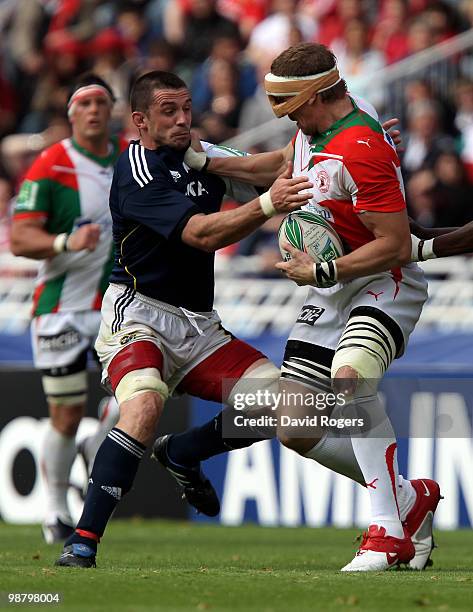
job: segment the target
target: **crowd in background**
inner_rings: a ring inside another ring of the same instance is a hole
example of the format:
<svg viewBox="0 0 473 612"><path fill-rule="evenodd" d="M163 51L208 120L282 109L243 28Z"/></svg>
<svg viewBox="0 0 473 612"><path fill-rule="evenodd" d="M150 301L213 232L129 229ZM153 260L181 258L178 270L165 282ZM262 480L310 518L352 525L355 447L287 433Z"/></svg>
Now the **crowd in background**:
<svg viewBox="0 0 473 612"><path fill-rule="evenodd" d="M389 86L379 88L372 76L379 70L444 41L473 27L473 0L132 0L0 0L0 217L8 218L11 199L28 165L43 148L70 134L65 108L71 83L82 71L93 70L110 84L117 100L113 116L114 130L135 138L127 101L131 84L138 74L155 69L175 71L189 84L193 99L194 124L203 139L218 143L273 118L261 82L276 54L298 41L318 41L332 48L351 92L369 99L385 119L393 94ZM405 149L401 152L410 215L427 226L458 226L473 218L473 55L463 53L446 62L448 79L438 79L434 69L421 72L402 83L401 125ZM237 248L243 254L260 253L263 258L274 242L273 223ZM271 133L258 145L261 151L285 145L294 133L294 125L287 119L279 133ZM273 258L268 255L268 270L272 268ZM0 235L0 250L7 237Z"/></svg>

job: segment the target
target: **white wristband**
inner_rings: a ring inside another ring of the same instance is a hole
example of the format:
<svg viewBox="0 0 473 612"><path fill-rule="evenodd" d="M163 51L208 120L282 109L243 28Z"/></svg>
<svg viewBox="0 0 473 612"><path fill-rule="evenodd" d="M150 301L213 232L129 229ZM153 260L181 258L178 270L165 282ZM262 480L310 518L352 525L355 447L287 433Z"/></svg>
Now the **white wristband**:
<svg viewBox="0 0 473 612"><path fill-rule="evenodd" d="M437 256L434 252L433 248L434 238L423 241L421 241L420 250L422 258L422 260L425 260L437 258Z"/></svg>
<svg viewBox="0 0 473 612"><path fill-rule="evenodd" d="M67 251L67 241L69 236L68 233L61 233L56 236L53 243L53 250L58 254L62 253L66 251Z"/></svg>
<svg viewBox="0 0 473 612"><path fill-rule="evenodd" d="M193 169L200 171L205 168L209 161L205 152L198 152L194 150L190 145L185 153L184 157L184 161L187 165Z"/></svg>
<svg viewBox="0 0 473 612"><path fill-rule="evenodd" d="M262 210L265 215L269 218L277 214L277 210L274 208L269 190L259 196L259 202Z"/></svg>
<svg viewBox="0 0 473 612"><path fill-rule="evenodd" d="M437 258L437 257L433 250L433 245L434 239L422 240L415 236L415 235L411 235L412 248L411 253L411 261L414 262L424 261L430 259Z"/></svg>

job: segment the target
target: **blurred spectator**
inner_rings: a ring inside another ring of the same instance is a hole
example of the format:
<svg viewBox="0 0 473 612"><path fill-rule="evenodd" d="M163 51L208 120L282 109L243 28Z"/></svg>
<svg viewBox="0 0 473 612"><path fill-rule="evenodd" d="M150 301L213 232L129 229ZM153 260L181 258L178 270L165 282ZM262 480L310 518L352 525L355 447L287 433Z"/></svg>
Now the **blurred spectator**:
<svg viewBox="0 0 473 612"><path fill-rule="evenodd" d="M384 56L379 51L370 48L368 38L369 32L367 24L357 18L346 23L345 30L344 42L336 41L333 46L333 50L337 58L340 72L347 83L350 92L365 98L379 110L384 105L384 89L376 85L373 76L385 66Z"/></svg>
<svg viewBox="0 0 473 612"><path fill-rule="evenodd" d="M133 57L135 49L133 41L126 39L116 28L107 28L99 33L90 41L88 53L93 59L91 67L92 72L102 78L111 88L116 100L112 114L112 121L121 120L128 106L128 92L130 76L135 66L127 61Z"/></svg>
<svg viewBox="0 0 473 612"><path fill-rule="evenodd" d="M217 5L223 16L238 24L241 37L244 41L248 41L250 35L256 25L266 17L268 10L269 0L220 0Z"/></svg>
<svg viewBox="0 0 473 612"><path fill-rule="evenodd" d="M146 15L141 7L132 2L127 2L119 6L116 21L116 27L122 38L129 46L133 48L139 57L145 57L149 55L151 47L155 39L155 33L150 22L146 19Z"/></svg>
<svg viewBox="0 0 473 612"><path fill-rule="evenodd" d="M298 42L315 40L317 33L317 23L310 17L299 10L298 0L271 0L270 14L254 28L249 39L248 48L249 55L254 62L261 52L271 54L275 57L289 46Z"/></svg>
<svg viewBox="0 0 473 612"><path fill-rule="evenodd" d="M428 21L423 17L418 17L409 24L407 32L407 51L409 55L422 51L433 45L435 40L434 33Z"/></svg>
<svg viewBox="0 0 473 612"><path fill-rule="evenodd" d="M164 25L164 36L167 41L179 48L180 56L185 65L192 68L206 60L210 53L214 39L223 34L238 35L238 26L233 22L222 16L216 8L216 0L170 0L166 6Z"/></svg>
<svg viewBox="0 0 473 612"><path fill-rule="evenodd" d="M454 84L453 95L457 111L455 116L454 123L457 129L463 134L469 127L473 125L473 81L466 79L460 79Z"/></svg>
<svg viewBox="0 0 473 612"><path fill-rule="evenodd" d="M261 53L257 61L256 66L259 83L255 93L252 97L246 100L243 105L241 110L239 128L240 132L244 132L253 128L259 127L269 121L277 121L278 129L273 131L268 131L268 135L259 144L260 150L273 150L286 146L296 132L296 125L286 116L280 119L276 119L269 103L264 87L264 76L270 71L270 67L273 59L272 55Z"/></svg>
<svg viewBox="0 0 473 612"><path fill-rule="evenodd" d="M390 64L400 60L407 56L408 52L408 45L406 29L407 9L406 0L387 0L383 5L382 11L379 19L375 27L372 44L374 48L383 53L386 63Z"/></svg>
<svg viewBox="0 0 473 612"><path fill-rule="evenodd" d="M402 160L403 168L408 175L424 167L432 168L441 152L450 152L455 150L455 143L453 138L445 134L442 130L441 118L438 106L434 101L417 101L408 108L408 131L404 143L405 150Z"/></svg>
<svg viewBox="0 0 473 612"><path fill-rule="evenodd" d="M450 227L461 226L473 219L472 188L467 179L464 167L458 155L454 153L441 153L437 158L433 168L419 171L412 176L407 185L407 190L410 212L417 221L425 226Z"/></svg>
<svg viewBox="0 0 473 612"><path fill-rule="evenodd" d="M459 135L454 125L454 121L455 111L451 104L444 96L444 92L436 90L434 91L432 83L421 78L408 81L404 86L404 100L406 111L413 105L420 101L434 102L437 106L446 132L454 136Z"/></svg>
<svg viewBox="0 0 473 612"><path fill-rule="evenodd" d="M232 65L233 69L236 73L235 77L237 80L235 94L241 102L254 94L257 86L257 76L255 67L242 56L240 41L238 37L221 35L214 40L210 57L194 71L191 86L194 112L198 114L204 112L210 108L212 99L212 92L210 82L210 75L214 62L225 62ZM236 127L237 123L232 126Z"/></svg>
<svg viewBox="0 0 473 612"><path fill-rule="evenodd" d="M469 179L473 184L473 82L467 79L463 79L456 82L453 93L457 111L454 122L461 135L461 154Z"/></svg>
<svg viewBox="0 0 473 612"><path fill-rule="evenodd" d="M329 12L321 22L317 41L331 48L335 43L343 40L346 24L353 19L365 19L365 13L362 0L339 0L334 3L333 10Z"/></svg>
<svg viewBox="0 0 473 612"><path fill-rule="evenodd" d="M424 16L431 29L434 41L434 45L440 43L454 35L456 31L458 31L460 27L459 19L455 10L448 2L436 1L428 3L424 12Z"/></svg>

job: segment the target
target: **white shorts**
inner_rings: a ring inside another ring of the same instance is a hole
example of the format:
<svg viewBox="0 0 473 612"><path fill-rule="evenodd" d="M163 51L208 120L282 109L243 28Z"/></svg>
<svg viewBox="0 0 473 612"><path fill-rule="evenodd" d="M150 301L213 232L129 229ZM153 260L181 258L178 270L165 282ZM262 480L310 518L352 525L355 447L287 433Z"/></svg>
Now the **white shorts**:
<svg viewBox="0 0 473 612"><path fill-rule="evenodd" d="M311 362L324 374L330 376L331 363L338 344L350 317L360 313L381 322L385 331L389 332L396 349L387 365L395 358L400 357L420 316L423 305L427 298L427 285L422 270L414 263L402 268L402 274L399 279L387 272L338 284L332 288L324 289L310 287L305 303L291 332L287 343L282 372L283 378L291 378L286 364L290 361L299 360L299 364Z"/></svg>
<svg viewBox="0 0 473 612"><path fill-rule="evenodd" d="M102 322L95 347L103 367L102 380L113 392L122 377L130 371L148 367L156 367L170 391L184 392L215 401L222 401L222 379L239 378L251 364L266 357L249 345L235 338L222 327L220 318L216 311L195 313L150 298L122 285L111 284L105 294L102 305Z"/></svg>
<svg viewBox="0 0 473 612"><path fill-rule="evenodd" d="M46 370L51 370L78 366L83 364L83 371L86 367L88 350L93 348L100 325L100 311L85 311L83 312L62 312L46 314L35 317L31 325L31 335L34 365L37 369Z"/></svg>

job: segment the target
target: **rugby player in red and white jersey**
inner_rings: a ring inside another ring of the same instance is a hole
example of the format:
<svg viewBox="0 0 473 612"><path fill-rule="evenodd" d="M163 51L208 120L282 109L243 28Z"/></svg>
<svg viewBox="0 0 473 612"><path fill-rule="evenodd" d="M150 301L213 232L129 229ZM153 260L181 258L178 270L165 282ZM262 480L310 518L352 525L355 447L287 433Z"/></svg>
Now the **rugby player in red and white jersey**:
<svg viewBox="0 0 473 612"><path fill-rule="evenodd" d="M47 148L34 162L21 185L14 212L11 239L12 253L41 261L34 294L31 333L35 368L41 369L43 387L49 406L50 421L41 445L41 464L46 486L46 502L43 533L48 543L64 540L73 532L73 523L67 503L71 467L76 456L76 433L85 409L87 390L87 353L93 346L100 324L100 307L113 260L111 221L108 200L115 159L128 144L123 140L111 137L109 126L114 97L110 88L99 76L88 74L80 76L73 89L67 106L73 135ZM107 432L117 419L118 411L115 400L106 398L101 404L101 425L96 435L90 436L81 442L80 451L87 464L91 465L96 452Z"/></svg>
<svg viewBox="0 0 473 612"><path fill-rule="evenodd" d="M281 427L277 433L281 442L301 454L365 484L370 494L371 516L369 528L355 557L342 571L380 571L405 562L420 570L426 566L433 546L432 519L440 497L438 483L425 479L410 482L398 475L397 446L394 431L377 397L377 384L392 361L401 356L427 297L427 286L420 268L411 263L411 241L399 161L393 142L380 125L375 111L370 105L348 94L344 80L339 76L334 54L321 44L303 43L286 50L275 59L265 80L266 91L276 116L288 116L297 123L298 133L285 149L248 157L216 159L190 149L185 157L188 164L218 174L264 186L271 182L289 160L293 160L295 176L304 172L314 185L314 196L306 208L330 221L344 242L347 254L333 261L315 264L307 255L288 246L293 259L276 265L293 281L310 286L303 312L314 311L316 317L301 316L295 324L288 339L281 374L282 390L293 391L296 385L315 390L334 389L345 393L375 424L361 435L335 437L328 432L315 431L300 437ZM294 406L285 406L280 414L294 414Z"/></svg>

